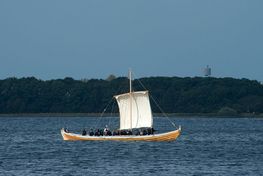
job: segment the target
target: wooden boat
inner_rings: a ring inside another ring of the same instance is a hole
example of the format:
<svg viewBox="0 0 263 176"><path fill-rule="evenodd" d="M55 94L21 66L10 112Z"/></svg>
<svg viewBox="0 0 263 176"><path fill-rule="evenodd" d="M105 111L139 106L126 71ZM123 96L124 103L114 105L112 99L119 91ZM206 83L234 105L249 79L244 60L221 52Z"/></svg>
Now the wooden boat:
<svg viewBox="0 0 263 176"><path fill-rule="evenodd" d="M137 92L132 91L132 85L131 70L129 73L130 85L130 89L129 93L114 96L117 101L119 109L120 117L120 126L119 130L128 130L144 128L153 128L153 118L150 104L148 91L135 91ZM176 139L180 135L181 131L181 126L173 131L158 134L140 135L124 135L102 136L94 136L78 134L67 132L63 127L61 130L61 134L64 140L69 140L74 141L78 140L95 141L108 141L106 140L115 141L172 141Z"/></svg>
<svg viewBox="0 0 263 176"><path fill-rule="evenodd" d="M165 133L156 134L150 135L137 136L133 135L128 135L110 136L90 136L88 135L84 136L80 134L69 133L64 131L64 129L61 129L61 133L63 137L64 140L69 140L73 141L80 140L101 141L111 140L112 141L158 141L172 141L176 139L180 134L181 130L180 126L178 130L177 130Z"/></svg>

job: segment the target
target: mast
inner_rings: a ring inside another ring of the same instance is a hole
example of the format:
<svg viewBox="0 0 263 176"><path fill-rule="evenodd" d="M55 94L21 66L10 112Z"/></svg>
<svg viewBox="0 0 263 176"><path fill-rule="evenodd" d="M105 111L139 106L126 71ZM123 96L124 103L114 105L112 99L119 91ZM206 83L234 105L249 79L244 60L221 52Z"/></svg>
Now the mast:
<svg viewBox="0 0 263 176"><path fill-rule="evenodd" d="M132 91L132 76L131 69L129 69L129 74L130 88L130 94Z"/></svg>
<svg viewBox="0 0 263 176"><path fill-rule="evenodd" d="M131 69L129 69L129 76L130 90L129 95L130 93L130 127L132 130L132 76Z"/></svg>

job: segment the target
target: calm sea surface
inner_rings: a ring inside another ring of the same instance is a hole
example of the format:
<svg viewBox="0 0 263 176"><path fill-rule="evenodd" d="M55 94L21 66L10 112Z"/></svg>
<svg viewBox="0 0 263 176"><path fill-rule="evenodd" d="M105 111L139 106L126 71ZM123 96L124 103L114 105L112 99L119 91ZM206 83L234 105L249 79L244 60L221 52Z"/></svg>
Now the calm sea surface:
<svg viewBox="0 0 263 176"><path fill-rule="evenodd" d="M60 127L67 127L74 132L80 132L83 127L89 128L96 126L103 126L107 124L113 128L118 127L118 118L114 117L108 118L100 118L66 117L34 118L0 117L0 176L16 175L23 176L54 175L58 176L83 175L154 175L162 176L167 175L239 175L263 175L263 119L249 118L171 118L171 120L182 126L182 134L175 142L112 142L108 141L104 142L97 142L79 141L75 142L63 141L60 134ZM173 127L166 118L154 118L155 127L160 132L173 130Z"/></svg>

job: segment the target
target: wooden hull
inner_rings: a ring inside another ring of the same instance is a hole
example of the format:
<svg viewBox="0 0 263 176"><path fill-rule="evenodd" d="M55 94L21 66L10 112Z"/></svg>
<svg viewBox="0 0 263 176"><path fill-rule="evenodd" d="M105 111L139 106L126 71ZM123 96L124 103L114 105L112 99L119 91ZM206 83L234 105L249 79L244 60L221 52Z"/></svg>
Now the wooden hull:
<svg viewBox="0 0 263 176"><path fill-rule="evenodd" d="M151 135L136 136L132 135L110 136L88 136L90 135L83 136L79 134L70 133L66 133L63 128L62 130L61 128L61 133L64 140L75 141L79 140L94 141L154 141L152 142L157 141L155 142L162 141L172 141L177 139L181 132L181 128L177 129L179 130L175 130L170 132L157 134Z"/></svg>

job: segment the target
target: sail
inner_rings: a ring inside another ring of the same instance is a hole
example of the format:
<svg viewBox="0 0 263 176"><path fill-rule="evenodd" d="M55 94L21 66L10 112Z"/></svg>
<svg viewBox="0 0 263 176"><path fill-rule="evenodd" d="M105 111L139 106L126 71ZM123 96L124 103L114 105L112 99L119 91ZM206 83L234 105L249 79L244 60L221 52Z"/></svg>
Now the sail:
<svg viewBox="0 0 263 176"><path fill-rule="evenodd" d="M127 129L145 127L152 127L153 121L151 108L149 98L148 91L140 91L138 92L133 92L119 95L115 96L116 99L118 103L120 115L120 129Z"/></svg>

